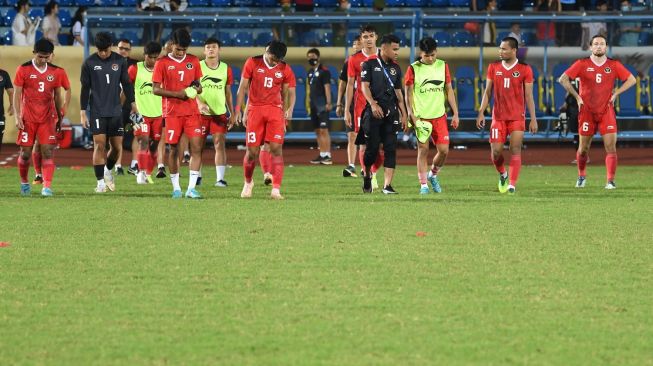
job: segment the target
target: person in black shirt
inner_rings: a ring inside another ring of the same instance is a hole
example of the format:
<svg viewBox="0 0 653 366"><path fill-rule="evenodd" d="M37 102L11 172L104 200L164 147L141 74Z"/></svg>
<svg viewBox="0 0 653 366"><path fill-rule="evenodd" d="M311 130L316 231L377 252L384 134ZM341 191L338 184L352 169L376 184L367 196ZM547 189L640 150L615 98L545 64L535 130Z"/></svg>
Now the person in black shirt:
<svg viewBox="0 0 653 366"><path fill-rule="evenodd" d="M81 71L80 117L83 126L90 129L93 136L94 145L93 162L97 185L95 192L100 193L106 192L107 187L111 191L115 190L114 179L111 171L115 165L122 147L122 142L124 131L122 120L122 104L120 99L121 91L125 94L126 101L132 106L132 110L135 114L137 110L134 101L134 90L128 75L128 65L126 59L120 55L111 51L112 42L110 33L100 32L95 36L95 45L97 52L88 57L83 64ZM106 151L107 138L110 146L108 153ZM87 110L90 110L90 124L87 114Z"/></svg>
<svg viewBox="0 0 653 366"><path fill-rule="evenodd" d="M14 90L11 78L8 73L4 70L0 69L0 149L1 151L5 127L4 102L4 98L2 98L2 94L3 90L6 91L9 98L9 104L7 112L10 116L13 115L13 100Z"/></svg>
<svg viewBox="0 0 653 366"><path fill-rule="evenodd" d="M331 144L329 130L329 113L332 108L330 79L331 79L330 71L320 63L320 53L318 49L312 48L307 53L308 62L311 67L307 73L307 78L309 83L310 111L311 120L315 131L320 155L311 161L312 164L317 164L332 165L330 149Z"/></svg>
<svg viewBox="0 0 653 366"><path fill-rule="evenodd" d="M367 101L361 123L367 144L364 156L365 172L363 187L363 193L372 193L372 182L371 167L376 161L380 144L382 143L385 155L384 168L384 194L396 194L391 185L396 164L396 136L401 126L405 131L407 114L403 101L401 69L396 62L398 55L400 43L400 39L391 34L382 37L381 42L381 51L379 57L370 57L363 63L361 74L361 89Z"/></svg>

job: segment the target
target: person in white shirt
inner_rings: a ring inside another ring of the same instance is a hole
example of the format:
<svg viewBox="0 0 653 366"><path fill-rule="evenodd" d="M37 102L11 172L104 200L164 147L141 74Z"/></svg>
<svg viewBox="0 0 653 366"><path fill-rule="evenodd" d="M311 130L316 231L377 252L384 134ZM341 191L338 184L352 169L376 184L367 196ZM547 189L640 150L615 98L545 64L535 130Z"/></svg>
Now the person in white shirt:
<svg viewBox="0 0 653 366"><path fill-rule="evenodd" d="M35 42L35 34L40 22L40 18L38 18L33 22L28 16L30 5L28 0L19 0L15 7L17 13L12 24L13 41L13 45L18 46L32 46Z"/></svg>
<svg viewBox="0 0 653 366"><path fill-rule="evenodd" d="M73 46L84 46L86 42L86 28L84 24L84 20L86 13L87 8L84 6L80 6L76 11L72 19L72 23L73 25L72 30L72 34L74 39Z"/></svg>
<svg viewBox="0 0 653 366"><path fill-rule="evenodd" d="M42 23L43 37L51 41L55 46L60 46L58 38L61 28L61 24L60 20L58 16L59 6L56 2L51 0L47 4L44 9L45 16Z"/></svg>

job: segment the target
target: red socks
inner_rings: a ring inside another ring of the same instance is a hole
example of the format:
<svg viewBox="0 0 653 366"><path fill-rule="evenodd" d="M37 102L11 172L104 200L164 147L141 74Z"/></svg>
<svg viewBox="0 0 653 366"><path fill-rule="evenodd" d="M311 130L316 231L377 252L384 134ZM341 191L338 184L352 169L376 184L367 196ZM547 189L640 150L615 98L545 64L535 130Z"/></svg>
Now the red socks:
<svg viewBox="0 0 653 366"><path fill-rule="evenodd" d="M384 162L384 152L381 150L380 149L376 160L374 163L371 168L372 175L373 173L374 175L383 164Z"/></svg>
<svg viewBox="0 0 653 366"><path fill-rule="evenodd" d="M500 155L497 160L495 160L492 158L493 163L496 169L500 174L504 174L506 171L505 167L504 166L504 159L503 155Z"/></svg>
<svg viewBox="0 0 653 366"><path fill-rule="evenodd" d="M42 157L41 152L35 149L32 153L32 161L33 159L35 173L38 175L42 175Z"/></svg>
<svg viewBox="0 0 653 366"><path fill-rule="evenodd" d="M148 154L149 156L148 152L139 150L137 154L137 158L139 170L147 171L149 167Z"/></svg>
<svg viewBox="0 0 653 366"><path fill-rule="evenodd" d="M254 160L248 161L247 157L247 153L243 160L243 165L245 181L251 184L254 171L256 165L256 161Z"/></svg>
<svg viewBox="0 0 653 366"><path fill-rule="evenodd" d="M272 169L273 183L273 188L278 189L280 188L283 178L284 171L284 167L283 156L271 156Z"/></svg>
<svg viewBox="0 0 653 366"><path fill-rule="evenodd" d="M55 165L52 158L48 159L44 159L42 163L43 181L43 186L46 188L50 188L54 173L55 169Z"/></svg>
<svg viewBox="0 0 653 366"><path fill-rule="evenodd" d="M577 162L578 174L580 176L586 176L586 167L588 159L588 155L584 156L577 152L576 157ZM606 158L606 167L607 165L607 156Z"/></svg>
<svg viewBox="0 0 653 366"><path fill-rule="evenodd" d="M263 173L271 173L272 165L270 152L265 150L260 150L259 157L259 159Z"/></svg>
<svg viewBox="0 0 653 366"><path fill-rule="evenodd" d="M519 175L522 163L521 156L522 155L512 155L511 158L510 165L509 180L509 184L513 186L517 186L516 185Z"/></svg>
<svg viewBox="0 0 653 366"><path fill-rule="evenodd" d="M618 161L617 154L615 153L608 153L606 156L605 160L607 175L607 180L609 181L613 181L615 177L617 166Z"/></svg>
<svg viewBox="0 0 653 366"><path fill-rule="evenodd" d="M21 183L26 184L24 183L29 183L28 180L29 160L24 160L21 155L18 159L18 164L19 172L21 180Z"/></svg>

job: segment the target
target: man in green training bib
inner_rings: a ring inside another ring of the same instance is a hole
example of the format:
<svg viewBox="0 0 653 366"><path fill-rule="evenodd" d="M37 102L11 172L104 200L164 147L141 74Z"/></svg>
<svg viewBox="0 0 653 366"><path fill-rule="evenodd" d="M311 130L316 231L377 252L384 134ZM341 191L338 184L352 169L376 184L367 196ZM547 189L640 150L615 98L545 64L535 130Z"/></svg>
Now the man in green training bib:
<svg viewBox="0 0 653 366"><path fill-rule="evenodd" d="M163 124L162 111L162 98L152 93L152 83L153 69L162 49L161 45L156 42L148 42L144 49L144 60L129 67L128 73L135 90L135 99L139 115L132 114L130 117L134 123L134 135L137 141L137 151L138 171L136 175L137 184L153 183L151 176L154 165L157 159L158 144L161 138Z"/></svg>
<svg viewBox="0 0 653 366"><path fill-rule="evenodd" d="M201 115L202 133L204 138L211 133L215 150L216 187L227 187L227 182L225 181L226 159L225 138L227 131L235 122L235 115L233 111L233 100L230 86L233 84L233 77L232 68L220 60L220 41L212 37L205 41L204 51L205 59L200 62L203 76L201 80L203 93L198 96L197 100ZM231 117L227 117L227 110Z"/></svg>
<svg viewBox="0 0 653 366"><path fill-rule="evenodd" d="M451 82L450 72L446 62L437 58L437 43L432 37L425 37L419 41L420 59L410 65L405 75L405 90L408 118L415 129L418 140L417 168L420 185L420 194L429 194L427 180L431 183L431 187L436 194L442 191L438 178L438 174L445 162L449 148L449 137L445 102L445 98L453 113L451 126L456 130L459 124L458 110ZM431 169L428 169L429 139L436 146L437 152L432 162Z"/></svg>

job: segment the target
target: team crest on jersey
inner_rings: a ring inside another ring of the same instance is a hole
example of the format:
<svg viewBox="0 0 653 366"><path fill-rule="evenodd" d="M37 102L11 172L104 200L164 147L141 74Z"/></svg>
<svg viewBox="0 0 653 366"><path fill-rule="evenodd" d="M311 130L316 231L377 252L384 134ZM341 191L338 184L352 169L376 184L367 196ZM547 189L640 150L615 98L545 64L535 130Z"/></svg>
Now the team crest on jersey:
<svg viewBox="0 0 653 366"><path fill-rule="evenodd" d="M278 70L275 74L275 77L278 78L282 78L283 76L284 75L280 72Z"/></svg>
<svg viewBox="0 0 653 366"><path fill-rule="evenodd" d="M520 75L521 74L517 71L516 71L512 73L512 76L515 77L519 77Z"/></svg>
<svg viewBox="0 0 653 366"><path fill-rule="evenodd" d="M193 69L193 64L191 63L187 63L186 66L186 68L190 70L191 69Z"/></svg>
<svg viewBox="0 0 653 366"><path fill-rule="evenodd" d="M390 74L394 76L397 74L396 70L393 68L390 69Z"/></svg>
<svg viewBox="0 0 653 366"><path fill-rule="evenodd" d="M111 68L112 68L113 71L118 71L119 67L119 65L117 64L112 64Z"/></svg>
<svg viewBox="0 0 653 366"><path fill-rule="evenodd" d="M50 75L47 76L47 81L52 82L54 80L54 76L50 74Z"/></svg>
<svg viewBox="0 0 653 366"><path fill-rule="evenodd" d="M608 73L612 73L610 72L612 71L610 67L606 67L604 70L606 74Z"/></svg>

